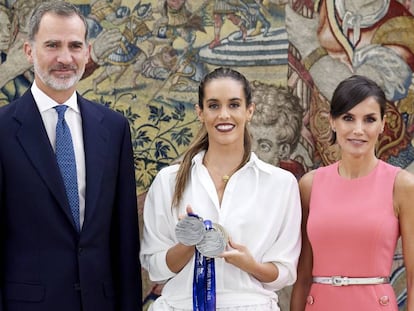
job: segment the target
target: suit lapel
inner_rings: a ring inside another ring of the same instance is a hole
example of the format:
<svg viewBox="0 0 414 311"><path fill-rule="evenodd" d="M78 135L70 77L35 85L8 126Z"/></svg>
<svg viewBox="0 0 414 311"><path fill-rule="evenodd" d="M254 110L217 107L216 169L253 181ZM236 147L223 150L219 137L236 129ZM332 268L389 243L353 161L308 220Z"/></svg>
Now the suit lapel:
<svg viewBox="0 0 414 311"><path fill-rule="evenodd" d="M108 131L103 124L104 116L101 110L97 108L95 104L89 102L80 96L78 96L78 101L82 117L82 121L84 144L85 157L86 177L85 218L83 228L87 226L96 208L100 194L103 175L105 167L105 156L107 153L107 147Z"/></svg>
<svg viewBox="0 0 414 311"><path fill-rule="evenodd" d="M50 190L52 194L63 209L69 220L73 225L73 221L63 182L53 149L51 145L41 117L31 92L27 91L18 101L14 117L16 121L21 125L16 134L18 140L25 151L27 156L30 160L44 182Z"/></svg>

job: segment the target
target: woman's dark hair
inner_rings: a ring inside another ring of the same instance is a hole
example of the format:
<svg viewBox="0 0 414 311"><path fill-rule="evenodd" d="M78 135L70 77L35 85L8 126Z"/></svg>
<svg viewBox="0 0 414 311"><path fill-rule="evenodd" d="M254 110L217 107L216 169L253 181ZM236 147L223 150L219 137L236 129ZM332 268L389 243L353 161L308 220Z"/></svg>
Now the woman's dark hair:
<svg viewBox="0 0 414 311"><path fill-rule="evenodd" d="M209 83L210 81L221 78L231 78L236 81L238 81L242 84L245 97L247 106L251 105L252 96L252 92L250 84L246 77L239 72L235 70L228 68L223 67L219 67L214 70L206 75L200 83L198 93L198 104L201 110L203 107L203 102L205 94L204 93L205 89L205 85Z"/></svg>
<svg viewBox="0 0 414 311"><path fill-rule="evenodd" d="M202 150L208 150L209 145L208 142L208 133L203 123L202 125L194 139L194 140L186 152L185 152L176 177L175 189L172 202L172 206L178 206L182 198L188 179L193 157ZM206 75L200 83L198 95L198 104L200 109L203 110L203 102L205 95L205 88L208 83L214 80L222 78L230 78L238 82L242 85L245 97L246 106L249 107L252 103L252 93L249 81L239 72L229 68L219 67ZM250 133L247 127L245 127L244 136L244 154L243 159L238 168L242 167L250 158L251 148L252 143Z"/></svg>
<svg viewBox="0 0 414 311"><path fill-rule="evenodd" d="M333 94L330 106L330 114L333 120L348 112L354 107L369 97L373 97L380 106L381 120L384 117L386 108L386 98L383 90L379 87L377 83L367 77L359 75L354 75L339 83ZM336 142L336 133L332 132L331 142L332 144Z"/></svg>

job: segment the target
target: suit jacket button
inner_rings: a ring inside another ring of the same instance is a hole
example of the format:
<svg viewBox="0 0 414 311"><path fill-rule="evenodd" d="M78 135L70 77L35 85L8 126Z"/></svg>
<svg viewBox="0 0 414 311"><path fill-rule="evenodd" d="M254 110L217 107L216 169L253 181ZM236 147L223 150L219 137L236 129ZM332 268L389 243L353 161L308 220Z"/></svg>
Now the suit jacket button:
<svg viewBox="0 0 414 311"><path fill-rule="evenodd" d="M83 251L83 248L81 247L79 247L78 249L78 253L80 256Z"/></svg>
<svg viewBox="0 0 414 311"><path fill-rule="evenodd" d="M385 295L385 296L380 297L379 300L380 305L385 306L389 304L389 297Z"/></svg>
<svg viewBox="0 0 414 311"><path fill-rule="evenodd" d="M314 297L310 295L308 295L306 300L307 304L312 305L314 304Z"/></svg>

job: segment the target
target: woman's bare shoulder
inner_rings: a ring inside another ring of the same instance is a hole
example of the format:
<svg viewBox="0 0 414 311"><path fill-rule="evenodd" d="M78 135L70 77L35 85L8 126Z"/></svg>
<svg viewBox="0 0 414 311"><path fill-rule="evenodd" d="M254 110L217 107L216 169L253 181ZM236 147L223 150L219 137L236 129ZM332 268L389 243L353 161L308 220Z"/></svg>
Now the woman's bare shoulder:
<svg viewBox="0 0 414 311"><path fill-rule="evenodd" d="M406 191L410 191L414 190L414 174L406 170L401 170L397 175L395 181L395 189L398 190Z"/></svg>
<svg viewBox="0 0 414 311"><path fill-rule="evenodd" d="M303 175L299 181L299 185L302 189L302 187L307 188L312 186L313 179L316 171L316 169L314 170L312 170Z"/></svg>
<svg viewBox="0 0 414 311"><path fill-rule="evenodd" d="M405 170L401 170L397 175L395 180L394 187L394 202L397 213L404 213L414 211L412 208L412 203L414 200L414 174L411 173Z"/></svg>

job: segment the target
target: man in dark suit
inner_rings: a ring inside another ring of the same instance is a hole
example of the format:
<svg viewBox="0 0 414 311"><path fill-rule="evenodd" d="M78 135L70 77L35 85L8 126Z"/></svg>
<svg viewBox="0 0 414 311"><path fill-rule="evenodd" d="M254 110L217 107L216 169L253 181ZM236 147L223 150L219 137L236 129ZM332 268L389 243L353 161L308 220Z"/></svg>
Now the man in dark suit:
<svg viewBox="0 0 414 311"><path fill-rule="evenodd" d="M103 106L86 100L76 92L76 86L84 71L89 55L90 47L87 41L87 24L75 6L64 2L41 3L30 19L28 40L23 47L28 60L34 64L35 80L32 86L22 97L0 109L0 311L141 311L141 271L139 263L139 237L133 157L129 125L122 115ZM62 135L57 126L59 122L71 138L70 147L58 147ZM73 157L62 166L58 150L66 152L71 149ZM65 166L73 168L71 182L67 182ZM65 105L64 119L58 119L58 109Z"/></svg>

